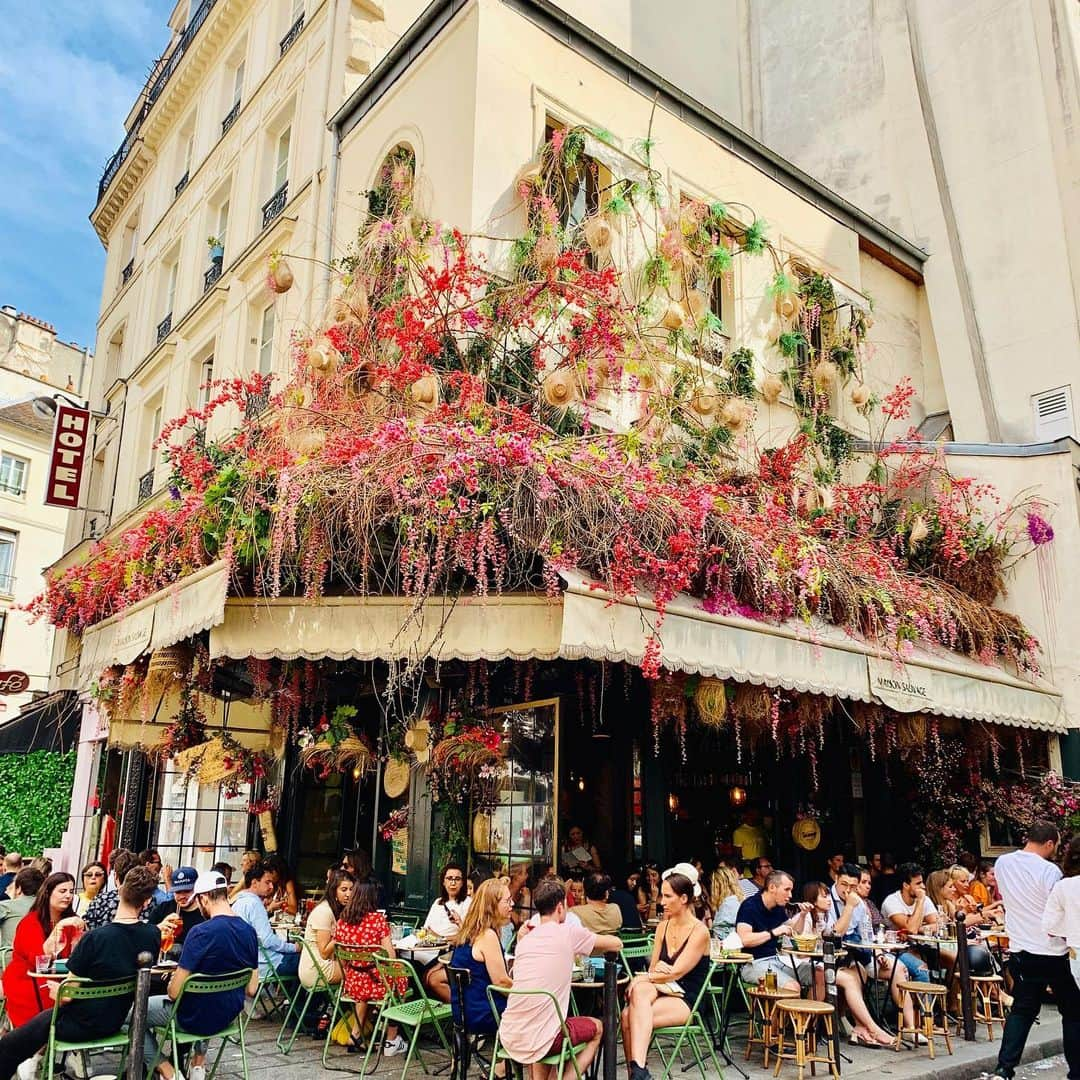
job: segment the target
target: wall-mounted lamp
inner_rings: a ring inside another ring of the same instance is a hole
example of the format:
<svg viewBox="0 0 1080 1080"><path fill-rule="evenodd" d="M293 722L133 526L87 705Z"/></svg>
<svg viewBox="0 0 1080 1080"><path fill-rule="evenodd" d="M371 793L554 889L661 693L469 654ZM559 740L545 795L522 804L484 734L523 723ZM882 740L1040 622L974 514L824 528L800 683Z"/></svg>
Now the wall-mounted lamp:
<svg viewBox="0 0 1080 1080"><path fill-rule="evenodd" d="M673 814L677 813L680 805L678 796L674 793L669 793L667 801L669 811Z"/></svg>
<svg viewBox="0 0 1080 1080"><path fill-rule="evenodd" d="M583 792L585 789L585 781L583 777L579 777L577 785L579 791Z"/></svg>
<svg viewBox="0 0 1080 1080"><path fill-rule="evenodd" d="M732 806L737 807L741 806L746 803L747 793L744 787L736 785L731 788L729 792L729 800Z"/></svg>

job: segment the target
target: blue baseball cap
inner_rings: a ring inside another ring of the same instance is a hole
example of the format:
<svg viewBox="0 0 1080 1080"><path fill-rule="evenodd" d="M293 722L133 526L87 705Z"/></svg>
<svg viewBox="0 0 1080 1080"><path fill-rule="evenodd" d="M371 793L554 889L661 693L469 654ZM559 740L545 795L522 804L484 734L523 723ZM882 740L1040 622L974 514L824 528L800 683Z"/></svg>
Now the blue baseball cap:
<svg viewBox="0 0 1080 1080"><path fill-rule="evenodd" d="M194 888L198 875L194 867L178 867L172 874L171 879L171 885L174 892L191 892Z"/></svg>

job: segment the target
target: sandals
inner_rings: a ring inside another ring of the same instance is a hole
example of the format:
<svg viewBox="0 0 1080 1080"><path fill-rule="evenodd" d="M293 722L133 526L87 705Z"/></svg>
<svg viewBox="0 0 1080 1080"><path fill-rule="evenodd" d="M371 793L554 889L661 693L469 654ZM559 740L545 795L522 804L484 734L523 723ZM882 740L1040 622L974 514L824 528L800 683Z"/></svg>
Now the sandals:
<svg viewBox="0 0 1080 1080"><path fill-rule="evenodd" d="M884 1044L879 1043L875 1040L855 1031L852 1031L849 1038L849 1044L875 1050L882 1049Z"/></svg>

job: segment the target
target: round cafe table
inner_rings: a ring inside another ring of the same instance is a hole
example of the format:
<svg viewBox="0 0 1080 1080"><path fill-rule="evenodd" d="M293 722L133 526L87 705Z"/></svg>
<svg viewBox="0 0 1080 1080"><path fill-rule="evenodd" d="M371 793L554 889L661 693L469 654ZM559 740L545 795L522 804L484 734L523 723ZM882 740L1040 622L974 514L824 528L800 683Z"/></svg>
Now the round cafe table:
<svg viewBox="0 0 1080 1080"><path fill-rule="evenodd" d="M892 955L893 961L884 998L879 1005L874 994L864 993L864 998L874 1019L883 1029L892 1033L885 1019L886 1006L891 997L900 963L898 957L906 948L905 944L898 942L882 942L872 941L868 943L851 944L853 948L874 953L876 969L878 957ZM864 990L868 990L868 982L874 979L874 972L866 972L860 963L857 968Z"/></svg>
<svg viewBox="0 0 1080 1080"><path fill-rule="evenodd" d="M709 993L713 1008L713 1019L715 1027L713 1043L716 1050L726 1062L748 1080L748 1074L732 1059L728 1038L728 1032L730 1020L730 1001L741 967L753 960L752 954L735 951L734 953L719 953L711 958L717 972L721 978L720 987L710 986Z"/></svg>
<svg viewBox="0 0 1080 1080"><path fill-rule="evenodd" d="M603 1013L602 1000L605 983L603 979L571 979L571 1002L575 1012L579 1015L595 1015L598 1000L601 1002L601 1013ZM585 1075L590 1080L595 1080L599 1076L604 1052L603 1043L600 1048ZM583 1014L577 1007L577 996L578 992L590 992L589 1002L593 1008ZM628 974L623 973L618 976L616 980L617 991L629 984L631 980ZM602 1014L598 1019L603 1019Z"/></svg>

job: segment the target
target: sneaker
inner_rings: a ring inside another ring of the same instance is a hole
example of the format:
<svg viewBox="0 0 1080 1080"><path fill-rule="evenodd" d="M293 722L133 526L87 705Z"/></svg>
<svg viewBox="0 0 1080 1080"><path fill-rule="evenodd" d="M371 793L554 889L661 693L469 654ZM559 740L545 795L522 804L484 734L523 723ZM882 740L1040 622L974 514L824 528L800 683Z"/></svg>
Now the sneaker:
<svg viewBox="0 0 1080 1080"><path fill-rule="evenodd" d="M383 1056L388 1058L407 1052L408 1046L403 1038L399 1035L394 1040L386 1040L383 1045Z"/></svg>
<svg viewBox="0 0 1080 1080"><path fill-rule="evenodd" d="M651 1075L646 1067L640 1065L635 1062L631 1062L630 1071L631 1080L652 1080Z"/></svg>
<svg viewBox="0 0 1080 1080"><path fill-rule="evenodd" d="M63 1059L63 1074L72 1080L89 1080L90 1074L87 1057L84 1053L68 1052Z"/></svg>
<svg viewBox="0 0 1080 1080"><path fill-rule="evenodd" d="M187 1074L188 1080L206 1080L206 1070L205 1065L191 1065Z"/></svg>
<svg viewBox="0 0 1080 1080"><path fill-rule="evenodd" d="M34 1080L37 1075L42 1055L40 1052L17 1066L16 1074L19 1080Z"/></svg>

